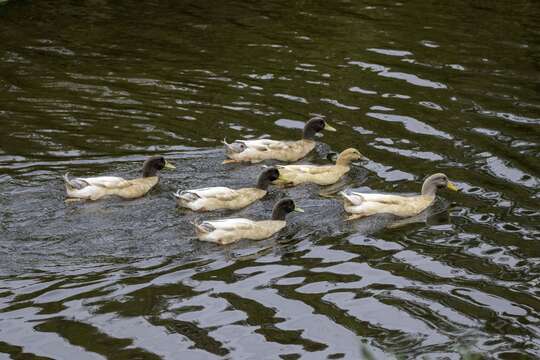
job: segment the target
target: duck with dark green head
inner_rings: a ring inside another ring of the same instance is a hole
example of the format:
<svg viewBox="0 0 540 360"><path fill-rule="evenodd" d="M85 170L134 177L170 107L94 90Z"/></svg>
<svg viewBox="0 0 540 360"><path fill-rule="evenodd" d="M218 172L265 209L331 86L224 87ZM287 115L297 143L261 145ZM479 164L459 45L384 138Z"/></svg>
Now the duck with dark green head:
<svg viewBox="0 0 540 360"><path fill-rule="evenodd" d="M118 196L125 199L132 199L144 196L145 194L159 182L159 171L165 169L175 169L174 165L165 160L163 156L154 156L149 158L143 163L142 176L143 177L129 180L114 176L87 177L83 178L69 178L69 173L66 173L63 177L68 198L72 199L89 200L97 200L107 196Z"/></svg>
<svg viewBox="0 0 540 360"><path fill-rule="evenodd" d="M304 211L297 207L292 199L286 199L279 200L274 206L271 220L255 221L244 218L238 218L207 221L198 224L194 224L196 228L197 237L202 241L212 242L223 245L229 244L237 241L241 239L262 240L270 237L282 229L287 225L285 219L288 213L295 211L302 212Z"/></svg>
<svg viewBox="0 0 540 360"><path fill-rule="evenodd" d="M316 144L315 138L316 134L324 130L329 131L336 131L336 129L329 125L325 120L319 118L315 118L308 121L304 127L302 139L295 141L281 141L268 139L246 140L237 140L230 144L224 141L226 149L226 155L229 159L225 160L224 163L245 162L257 163L266 160L276 160L290 162L294 162L299 160L304 157L315 148Z"/></svg>
<svg viewBox="0 0 540 360"><path fill-rule="evenodd" d="M247 188L233 189L226 187L212 187L189 190L179 191L172 195L176 197L178 205L195 211L210 211L222 209L239 209L245 207L262 198L267 194L269 185L274 181L279 179L280 173L276 168L272 167L264 170L259 175L256 186Z"/></svg>

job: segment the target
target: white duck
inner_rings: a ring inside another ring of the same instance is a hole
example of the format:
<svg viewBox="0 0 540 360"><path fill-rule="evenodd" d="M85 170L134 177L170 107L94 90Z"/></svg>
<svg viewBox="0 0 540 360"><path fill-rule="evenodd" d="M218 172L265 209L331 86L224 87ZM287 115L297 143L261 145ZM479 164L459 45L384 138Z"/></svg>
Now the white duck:
<svg viewBox="0 0 540 360"><path fill-rule="evenodd" d="M303 212L303 210L295 206L294 200L288 199L283 199L276 203L273 209L271 220L255 221L244 218L237 218L207 221L198 224L194 223L198 240L212 242L223 245L229 244L242 239L261 240L270 237L285 227L286 223L285 219L287 214L293 211Z"/></svg>
<svg viewBox="0 0 540 360"><path fill-rule="evenodd" d="M453 183L449 181L446 174L438 173L430 176L424 181L420 195L410 196L390 195L384 194L352 192L348 194L344 192L339 192L344 200L344 208L346 212L353 214L347 220L359 218L381 213L389 213L401 217L408 217L416 215L420 213L432 204L435 199L437 190L447 188L454 191L458 191L458 189Z"/></svg>
<svg viewBox="0 0 540 360"><path fill-rule="evenodd" d="M274 184L281 186L295 186L302 183L314 183L320 185L330 185L339 181L343 175L350 171L350 163L355 160L365 159L364 158L357 149L350 148L341 152L338 157L335 165L325 165L321 166L301 164L299 165L278 165L276 166L280 173L279 179L275 180Z"/></svg>
<svg viewBox="0 0 540 360"><path fill-rule="evenodd" d="M83 200L97 200L104 197L114 195L126 199L132 199L140 197L144 195L159 182L158 171L164 169L175 169L174 165L168 162L161 156L155 156L146 160L143 165L143 173L142 178L127 180L120 177L110 176L75 178L70 179L67 172L63 177L68 198Z"/></svg>
<svg viewBox="0 0 540 360"><path fill-rule="evenodd" d="M323 130L336 131L336 129L331 126L322 119L316 118L307 122L304 127L302 140L294 141L280 141L268 139L248 140L237 140L230 144L224 142L226 149L226 155L229 159L222 163L247 162L256 163L265 160L275 160L293 162L298 160L304 157L315 148L316 143L315 138L315 134Z"/></svg>
<svg viewBox="0 0 540 360"><path fill-rule="evenodd" d="M177 198L177 204L182 207L188 208L194 211L211 211L221 209L239 209L245 207L262 198L267 194L268 187L272 181L279 178L279 171L273 167L262 171L258 178L256 187L236 189L232 189L227 187L213 187L190 190L179 191L173 195Z"/></svg>

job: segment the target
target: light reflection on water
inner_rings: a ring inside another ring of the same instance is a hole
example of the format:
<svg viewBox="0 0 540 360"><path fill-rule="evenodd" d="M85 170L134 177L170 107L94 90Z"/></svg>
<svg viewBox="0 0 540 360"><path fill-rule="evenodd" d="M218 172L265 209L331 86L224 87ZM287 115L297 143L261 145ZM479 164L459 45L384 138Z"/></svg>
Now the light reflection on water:
<svg viewBox="0 0 540 360"><path fill-rule="evenodd" d="M364 345L379 359L389 355L457 359L463 351L486 353L499 358L540 358L540 264L538 135L539 129L537 19L534 3L501 1L493 4L354 3L181 3L145 2L32 3L12 1L0 6L0 233L0 357L60 359L137 358L145 359L360 358ZM266 199L242 211L199 215L176 208L170 194L178 189L221 185L237 187L252 185L262 165L222 165L221 139L261 137L297 139L304 120L323 116L339 133L323 133L318 150L305 161L325 164L331 155L353 145L370 159L353 170L345 185L363 191L417 193L425 176L444 171L463 191L443 194L431 212L401 222L387 215L347 223L339 199L319 197L316 185L272 191ZM61 174L110 174L135 178L145 157L161 153L176 163L178 171L163 173L161 183L144 198L131 201L112 199L87 204L65 204ZM307 213L290 215L288 228L277 237L259 242L243 241L224 248L196 241L190 222L200 218L234 216L266 219L278 198L292 196Z"/></svg>

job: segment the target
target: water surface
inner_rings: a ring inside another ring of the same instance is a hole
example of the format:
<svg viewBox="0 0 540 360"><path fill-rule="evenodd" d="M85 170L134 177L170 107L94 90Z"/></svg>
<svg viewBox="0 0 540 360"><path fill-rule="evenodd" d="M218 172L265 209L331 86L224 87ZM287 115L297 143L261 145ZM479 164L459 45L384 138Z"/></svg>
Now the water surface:
<svg viewBox="0 0 540 360"><path fill-rule="evenodd" d="M120 1L13 1L0 5L0 359L254 359L359 359L365 347L379 359L393 356L459 359L464 352L482 353L498 359L531 359L540 357L540 150L540 71L540 8L535 1L453 2L438 5L421 1L264 2L246 1ZM366 191L411 193L418 191L425 176L443 171L463 190L458 193L441 192L436 209L402 226L389 229L387 215L346 224L339 200L320 197L316 186L274 191L261 202L240 211L200 215L176 209L170 194L180 188L224 185L238 187L252 184L262 166L224 166L221 139L269 137L287 139L299 137L304 122L315 115L327 119L339 132L322 134L320 149L305 161L325 164L326 153L354 146L371 159L353 170L346 186ZM114 199L82 204L65 204L61 175L110 174L138 177L143 159L160 153L176 163L178 171L163 173L161 183L145 197L131 202ZM307 213L290 215L288 228L278 236L261 242L244 241L225 247L197 242L190 222L197 219L229 216L268 217L275 200L291 195Z"/></svg>

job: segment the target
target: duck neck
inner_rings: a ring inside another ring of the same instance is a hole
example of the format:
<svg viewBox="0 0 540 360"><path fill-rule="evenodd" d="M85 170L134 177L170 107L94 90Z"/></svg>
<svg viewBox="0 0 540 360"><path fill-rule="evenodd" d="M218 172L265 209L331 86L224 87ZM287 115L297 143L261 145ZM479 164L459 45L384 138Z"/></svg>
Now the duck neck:
<svg viewBox="0 0 540 360"><path fill-rule="evenodd" d="M314 128L308 125L309 126L305 126L303 132L303 140L308 140L315 141L315 136L317 132Z"/></svg>
<svg viewBox="0 0 540 360"><path fill-rule="evenodd" d="M259 190L264 190L266 191L271 182L266 176L262 175L258 177L256 188L261 189Z"/></svg>
<svg viewBox="0 0 540 360"><path fill-rule="evenodd" d="M435 197L437 190L437 189L436 185L431 182L428 182L423 184L421 193L424 197L425 196Z"/></svg>
<svg viewBox="0 0 540 360"><path fill-rule="evenodd" d="M349 158L345 158L339 155L336 161L336 166L350 167L351 160Z"/></svg>
<svg viewBox="0 0 540 360"><path fill-rule="evenodd" d="M284 208L278 207L274 209L272 213L272 220L282 221L286 221L285 220L287 213Z"/></svg>
<svg viewBox="0 0 540 360"><path fill-rule="evenodd" d="M155 167L151 166L148 166L148 164L143 167L143 178L157 176L158 171Z"/></svg>

